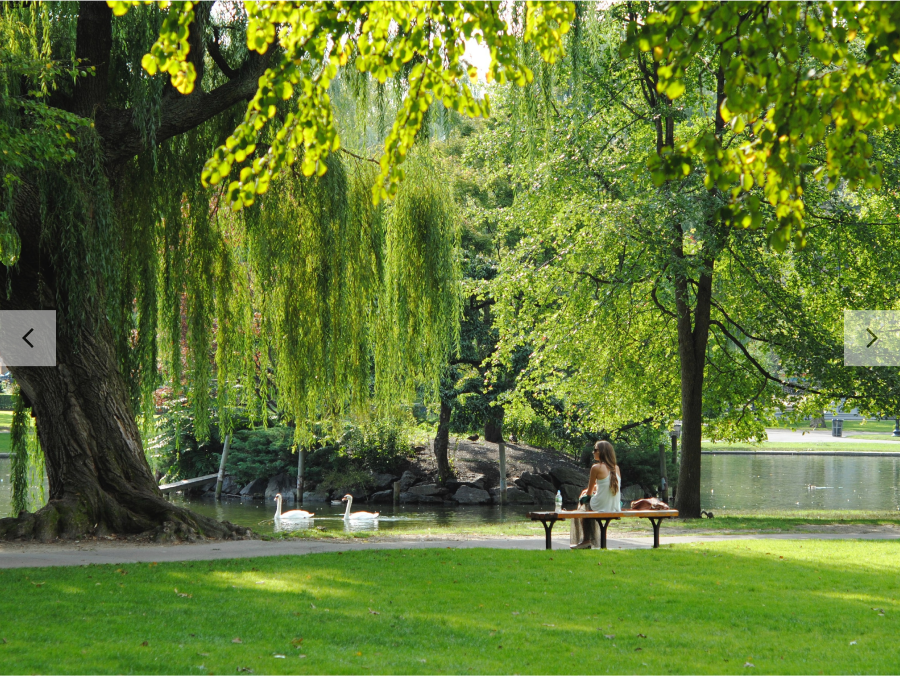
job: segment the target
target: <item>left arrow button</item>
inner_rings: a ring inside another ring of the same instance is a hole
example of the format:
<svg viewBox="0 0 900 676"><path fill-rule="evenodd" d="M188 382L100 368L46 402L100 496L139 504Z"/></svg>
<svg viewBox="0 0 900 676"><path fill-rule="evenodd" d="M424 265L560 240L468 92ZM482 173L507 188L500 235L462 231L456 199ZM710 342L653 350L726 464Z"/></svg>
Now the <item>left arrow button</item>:
<svg viewBox="0 0 900 676"><path fill-rule="evenodd" d="M57 366L56 355L56 336L57 332L56 312L52 310L0 310L0 357L7 366L42 366L53 367Z"/></svg>

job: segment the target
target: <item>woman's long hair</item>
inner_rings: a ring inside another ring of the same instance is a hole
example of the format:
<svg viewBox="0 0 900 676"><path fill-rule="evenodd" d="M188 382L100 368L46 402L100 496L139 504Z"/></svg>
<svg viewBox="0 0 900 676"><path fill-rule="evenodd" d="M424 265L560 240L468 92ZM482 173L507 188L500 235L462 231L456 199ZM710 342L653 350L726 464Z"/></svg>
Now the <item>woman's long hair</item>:
<svg viewBox="0 0 900 676"><path fill-rule="evenodd" d="M599 454L599 461L606 464L610 472L610 481L609 486L611 493L615 494L619 492L619 480L616 471L617 464L615 452L611 442L604 440L600 440L594 446L594 451Z"/></svg>

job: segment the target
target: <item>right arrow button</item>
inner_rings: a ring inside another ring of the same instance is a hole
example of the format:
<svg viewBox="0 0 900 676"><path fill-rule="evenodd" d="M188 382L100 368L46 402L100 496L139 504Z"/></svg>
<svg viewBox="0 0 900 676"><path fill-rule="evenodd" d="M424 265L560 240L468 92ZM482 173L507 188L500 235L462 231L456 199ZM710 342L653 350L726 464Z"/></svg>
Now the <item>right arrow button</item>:
<svg viewBox="0 0 900 676"><path fill-rule="evenodd" d="M872 336L872 340L866 345L867 348L871 347L878 339L878 337L868 328L866 328L867 333Z"/></svg>

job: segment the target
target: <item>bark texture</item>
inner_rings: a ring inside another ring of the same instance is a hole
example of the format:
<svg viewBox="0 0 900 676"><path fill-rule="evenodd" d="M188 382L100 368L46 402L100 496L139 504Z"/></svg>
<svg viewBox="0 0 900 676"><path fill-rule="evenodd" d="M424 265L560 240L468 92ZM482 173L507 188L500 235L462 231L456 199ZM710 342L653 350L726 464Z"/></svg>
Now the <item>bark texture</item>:
<svg viewBox="0 0 900 676"><path fill-rule="evenodd" d="M689 280L683 275L676 278L675 286L682 401L682 452L675 506L684 518L701 518L701 450L703 415L703 387L711 316L713 275L719 227L714 211L708 226L709 245L705 247L706 254L702 260L702 267L696 283L692 323L692 314L688 304L689 295L688 290ZM721 106L724 101L724 69L720 62L717 74L717 103L715 123L716 132L720 140L726 124L721 115ZM676 255L684 259L683 234L678 240ZM718 192L715 188L710 192L714 198L718 197Z"/></svg>
<svg viewBox="0 0 900 676"><path fill-rule="evenodd" d="M700 489L701 447L703 416L703 388L711 306L712 267L713 262L709 260L709 272L700 276L693 316L693 322L687 302L687 280L677 280L676 285L676 298L682 406L681 461L679 472L676 506L682 517L700 518Z"/></svg>
<svg viewBox="0 0 900 676"><path fill-rule="evenodd" d="M148 533L157 540L253 537L249 529L219 522L174 505L164 498L146 461L124 378L119 371L115 340L103 307L102 293L85 307L57 307L58 273L46 248L55 245L46 234L36 189L27 184L16 193L16 227L23 244L19 264L2 272L0 283L12 293L0 295L0 310L51 309L57 310L57 365L53 367L14 367L10 369L32 409L45 458L50 491L48 504L38 511L0 520L0 539L17 538L47 540L111 533L131 534ZM112 12L104 2L81 2L78 22L76 54L97 69L97 76L80 79L70 94L57 93L49 104L93 119L105 154L106 176L114 187L118 167L148 149L146 139L134 123L134 111L109 105L108 98L112 42ZM231 80L210 92L200 90L200 76L194 93L184 96L167 86L161 105L161 120L155 139L157 143L193 128L253 95L269 57L253 55L239 68L226 73ZM200 33L194 26L190 35L192 61L201 69L204 50ZM200 3L195 11L207 17L212 3ZM67 322L67 315L85 317L76 323Z"/></svg>
<svg viewBox="0 0 900 676"><path fill-rule="evenodd" d="M249 530L204 517L168 502L159 490L144 456L139 431L135 423L124 382L118 371L110 332L105 320L94 323L95 332L81 332L77 351L63 330L58 337L58 363L56 367L10 367L35 416L38 435L44 452L49 484L49 503L38 512L0 520L0 537L47 540L113 533L133 534L149 532L157 539L209 537L245 537Z"/></svg>
<svg viewBox="0 0 900 676"><path fill-rule="evenodd" d="M35 417L37 432L43 450L50 489L48 504L36 513L21 512L17 517L0 519L0 538L49 540L112 533L132 534L149 532L156 540L250 536L248 529L218 522L172 504L164 498L146 461L125 382L119 371L114 338L99 296L79 307L55 308L57 275L43 249L47 245L41 235L42 223L36 194L26 188L18 191L16 207L22 240L22 251L17 266L7 269L0 283L8 283L12 293L0 297L0 310L57 309L57 366L9 367ZM79 309L85 318L74 324L68 321L67 312Z"/></svg>

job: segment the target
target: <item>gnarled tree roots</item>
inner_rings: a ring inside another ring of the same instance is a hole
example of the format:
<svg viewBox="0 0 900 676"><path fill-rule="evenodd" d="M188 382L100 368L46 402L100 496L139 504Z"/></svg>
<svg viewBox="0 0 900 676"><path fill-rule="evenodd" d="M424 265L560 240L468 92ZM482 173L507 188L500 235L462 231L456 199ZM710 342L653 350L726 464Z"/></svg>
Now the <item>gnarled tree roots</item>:
<svg viewBox="0 0 900 676"><path fill-rule="evenodd" d="M103 510L92 509L88 503L74 499L51 500L46 506L33 513L23 511L16 517L0 519L0 540L23 540L45 542L57 540L80 539L92 536L102 537L113 535L130 539L159 542L195 542L211 539L253 539L257 536L248 528L214 520L168 502L160 497L152 500L152 513L140 514L110 501L105 504Z"/></svg>

